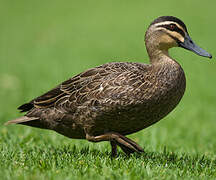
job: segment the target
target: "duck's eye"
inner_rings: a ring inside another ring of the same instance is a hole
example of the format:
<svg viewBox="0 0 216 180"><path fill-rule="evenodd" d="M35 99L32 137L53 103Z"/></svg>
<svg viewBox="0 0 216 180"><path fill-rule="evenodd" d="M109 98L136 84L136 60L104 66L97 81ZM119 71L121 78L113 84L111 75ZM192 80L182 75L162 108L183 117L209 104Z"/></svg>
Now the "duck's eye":
<svg viewBox="0 0 216 180"><path fill-rule="evenodd" d="M174 30L176 26L174 24L170 24L170 29L173 30Z"/></svg>

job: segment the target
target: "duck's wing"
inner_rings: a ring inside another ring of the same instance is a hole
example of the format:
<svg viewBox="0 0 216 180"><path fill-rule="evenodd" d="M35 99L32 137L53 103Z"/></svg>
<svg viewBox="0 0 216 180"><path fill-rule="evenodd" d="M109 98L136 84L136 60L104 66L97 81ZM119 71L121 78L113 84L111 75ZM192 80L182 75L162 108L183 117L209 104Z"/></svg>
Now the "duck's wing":
<svg viewBox="0 0 216 180"><path fill-rule="evenodd" d="M25 104L21 105L18 109L22 112L26 112L34 108L42 108L40 109L54 107L64 109L70 109L72 111L76 109L80 105L84 103L89 100L95 100L98 98L105 97L106 95L110 96L111 93L112 95L111 99L120 97L127 91L127 87L133 85L133 83L138 82L139 78L132 72L139 71L144 72L150 66L141 64L133 63L110 63L90 69L66 81L59 85L55 88Z"/></svg>
<svg viewBox="0 0 216 180"><path fill-rule="evenodd" d="M32 109L33 108L45 108L54 107L57 101L61 100L62 98L66 98L68 99L72 94L73 96L73 92L77 92L78 90L84 86L86 86L91 80L94 75L95 78L95 75L99 72L100 68L92 68L76 76L65 81L56 87L44 94L32 100L31 101L20 106L17 108L22 112L26 112Z"/></svg>

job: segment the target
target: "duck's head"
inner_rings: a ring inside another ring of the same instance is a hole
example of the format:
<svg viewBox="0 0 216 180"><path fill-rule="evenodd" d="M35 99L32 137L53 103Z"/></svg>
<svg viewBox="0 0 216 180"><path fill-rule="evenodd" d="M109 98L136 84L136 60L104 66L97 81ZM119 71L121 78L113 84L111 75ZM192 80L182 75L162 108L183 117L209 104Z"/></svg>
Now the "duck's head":
<svg viewBox="0 0 216 180"><path fill-rule="evenodd" d="M150 57L155 55L159 52L161 52L168 53L168 49L174 47L182 47L191 51L192 51L201 56L212 58L211 54L210 54L203 49L196 45L192 40L189 35L186 27L184 23L179 19L175 17L171 16L161 16L153 21L150 25L146 33L145 39L147 51L148 51Z"/></svg>

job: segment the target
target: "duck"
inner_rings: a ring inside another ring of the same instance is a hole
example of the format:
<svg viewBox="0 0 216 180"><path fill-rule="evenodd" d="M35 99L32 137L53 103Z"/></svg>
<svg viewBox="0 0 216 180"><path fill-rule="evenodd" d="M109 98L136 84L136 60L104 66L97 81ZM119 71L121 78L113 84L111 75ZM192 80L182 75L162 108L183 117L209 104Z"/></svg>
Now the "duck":
<svg viewBox="0 0 216 180"><path fill-rule="evenodd" d="M151 63L147 64L134 62L110 62L87 70L65 81L44 94L18 107L19 112L26 113L21 117L9 121L5 124L19 124L39 128L53 130L67 137L75 139L84 139L95 143L105 141L109 141L111 145L111 156L116 157L118 145L127 155L135 152L140 153L144 152L143 148L134 141L125 136L144 129L154 124L162 119L166 116L178 105L184 94L186 86L186 81L185 74L180 64L168 54L168 50L173 47L181 47L204 57L212 58L211 54L206 51L195 44L191 38L183 21L176 17L172 16L162 16L155 19L149 26L145 34L145 46Z"/></svg>

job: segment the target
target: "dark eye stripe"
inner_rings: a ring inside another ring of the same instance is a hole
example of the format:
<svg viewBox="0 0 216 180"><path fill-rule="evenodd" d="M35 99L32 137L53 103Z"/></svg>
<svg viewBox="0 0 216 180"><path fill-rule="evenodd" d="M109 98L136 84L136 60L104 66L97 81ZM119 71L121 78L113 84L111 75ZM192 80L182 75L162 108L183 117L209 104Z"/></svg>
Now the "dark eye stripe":
<svg viewBox="0 0 216 180"><path fill-rule="evenodd" d="M183 36L184 38L185 34L184 31L179 28L174 24L169 24L165 25L160 25L156 27L162 27L168 29L168 30L177 32ZM171 28L170 25L174 26L174 28Z"/></svg>

